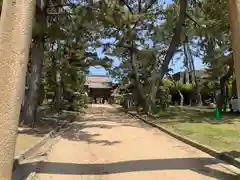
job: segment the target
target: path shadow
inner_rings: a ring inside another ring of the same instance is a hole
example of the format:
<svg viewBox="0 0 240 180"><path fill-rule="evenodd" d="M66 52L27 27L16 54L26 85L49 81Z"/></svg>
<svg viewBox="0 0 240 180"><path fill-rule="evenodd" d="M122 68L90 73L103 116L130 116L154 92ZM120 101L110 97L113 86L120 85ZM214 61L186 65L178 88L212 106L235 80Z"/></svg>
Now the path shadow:
<svg viewBox="0 0 240 180"><path fill-rule="evenodd" d="M89 112L85 115L77 117L75 122L73 123L71 128L66 132L64 132L61 136L66 139L73 141L84 141L88 143L92 143L99 144L104 146L109 145L107 146L114 145L122 142L120 141L98 140L101 135L101 131L97 131L100 132L100 133L90 133L95 131L90 129L93 128L97 128L101 129L110 130L116 127L124 127L145 128L149 128L149 126L142 122L141 121L133 120L133 117L130 116L115 109L102 108L100 109L97 108L93 109L93 108L88 111L92 111L93 114L89 113Z"/></svg>
<svg viewBox="0 0 240 180"><path fill-rule="evenodd" d="M92 109L94 115L89 117L80 117L75 121L79 122L84 123L87 125L87 123L99 123L99 128L101 123L103 127L106 123L107 122L111 122L116 125L110 125L108 126L112 126L108 128L110 129L117 126L128 127L145 128L149 128L150 126L138 120L134 120L135 117L132 116L126 113L114 108L115 109L107 109L105 113L103 110L100 110L100 111L96 108L97 109ZM93 126L95 126L94 124Z"/></svg>
<svg viewBox="0 0 240 180"><path fill-rule="evenodd" d="M208 167L208 165L212 165L218 163L212 158L181 158L177 159L156 159L136 160L117 162L113 163L91 164L79 164L69 163L47 162L40 162L42 168L39 171L39 173L50 174L75 175L101 175L123 173L134 172L153 171L176 170L185 170L187 169L206 176L215 178L221 180L239 180L240 176L230 174ZM37 168L35 163L27 163L29 164L24 164L20 167L23 168L22 172L25 172L25 176L33 171Z"/></svg>
<svg viewBox="0 0 240 180"><path fill-rule="evenodd" d="M42 137L44 136L51 131L61 124L63 122L67 122L65 121L71 122L75 121L77 117L76 115L65 113L64 113L57 115L55 114L41 117L36 123L34 127L35 128L25 127L19 127L18 130L18 134L22 134L31 135L37 137Z"/></svg>
<svg viewBox="0 0 240 180"><path fill-rule="evenodd" d="M111 163L87 164L81 164L53 162L42 162L38 164L34 163L30 163L22 164L18 170L23 178L24 180L32 172L37 171L40 173L51 174L74 175L97 175L112 174L134 172L148 171L181 170L185 170L187 169L206 176L215 178L221 180L239 180L240 177L236 175L232 175L228 173L208 167L208 165L212 165L217 164L216 160L212 158L180 158L176 159L157 159L135 160L126 161ZM94 115L99 115L99 118L94 117L86 119L84 118L80 120L73 125L70 130L62 134L62 137L74 141L84 141L90 143L94 143L104 145L114 145L120 143L119 141L99 140L96 138L102 135L98 133L93 134L87 131L88 128L92 128L111 129L119 125L125 124L131 126L135 126L134 123L121 120L122 117L116 120L111 117L118 116L116 111L108 111L108 117L106 118L100 117L103 115L102 111L94 112ZM113 125L101 124L102 121L113 121L116 123ZM94 121L98 124L88 124L89 121Z"/></svg>
<svg viewBox="0 0 240 180"><path fill-rule="evenodd" d="M102 135L98 133L91 133L86 130L88 128L99 128L108 129L112 128L112 126L101 124L89 125L85 123L81 124L78 124L74 123L72 127L67 131L61 134L61 137L65 139L67 139L71 141L84 141L90 144L94 143L95 144L99 144L105 146L115 145L116 144L121 143L121 141L117 141L101 140L95 139L100 136Z"/></svg>

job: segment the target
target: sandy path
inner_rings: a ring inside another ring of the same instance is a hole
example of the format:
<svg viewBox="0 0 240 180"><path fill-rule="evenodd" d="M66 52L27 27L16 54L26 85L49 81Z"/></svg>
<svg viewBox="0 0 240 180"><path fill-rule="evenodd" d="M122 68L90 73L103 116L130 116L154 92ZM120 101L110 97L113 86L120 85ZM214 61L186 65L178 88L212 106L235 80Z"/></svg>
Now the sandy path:
<svg viewBox="0 0 240 180"><path fill-rule="evenodd" d="M46 161L42 163L42 168L40 169L36 179L41 180L134 180L209 180L213 179L232 180L237 180L238 178L233 176L228 170L221 166L220 162L208 155L173 138L130 117L125 114L117 112L113 107L101 105L97 107L90 108L85 116L79 119L69 131L63 134L60 140L55 144Z"/></svg>

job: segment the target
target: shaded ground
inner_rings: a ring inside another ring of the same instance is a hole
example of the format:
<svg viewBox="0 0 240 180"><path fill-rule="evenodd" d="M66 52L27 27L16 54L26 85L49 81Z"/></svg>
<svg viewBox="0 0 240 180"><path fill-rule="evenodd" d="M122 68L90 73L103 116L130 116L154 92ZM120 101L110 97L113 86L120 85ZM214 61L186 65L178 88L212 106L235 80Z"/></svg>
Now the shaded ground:
<svg viewBox="0 0 240 180"><path fill-rule="evenodd" d="M235 153L230 153L236 157L240 157L239 153L236 153L236 151L240 151L240 115L235 113L224 113L222 120L219 121L215 120L215 111L210 109L207 111L203 109L200 110L186 107L187 108L171 108L167 111L159 113L158 117L155 121L155 123L161 124L169 129L196 141L209 146L217 150L222 151L233 152Z"/></svg>
<svg viewBox="0 0 240 180"><path fill-rule="evenodd" d="M88 113L78 119L70 130L64 133L61 138L53 147L49 154L48 158L38 166L33 163L27 163L21 166L28 170L28 174L37 169L37 175L36 179L41 180L97 180L122 180L126 179L133 180L157 180L161 179L172 180L180 179L189 180L209 180L213 179L228 180L236 180L239 178L223 167L219 161L206 154L175 139L130 117L123 113L118 112L110 106L96 105L88 109Z"/></svg>
<svg viewBox="0 0 240 180"><path fill-rule="evenodd" d="M46 115L39 120L35 126L34 128L27 128L21 127L18 129L18 133L16 146L15 151L15 155L19 155L21 153L25 150L29 148L38 141L42 138L48 133L58 126L58 125L61 121L74 119L77 116L66 112L59 115L55 114L50 114Z"/></svg>

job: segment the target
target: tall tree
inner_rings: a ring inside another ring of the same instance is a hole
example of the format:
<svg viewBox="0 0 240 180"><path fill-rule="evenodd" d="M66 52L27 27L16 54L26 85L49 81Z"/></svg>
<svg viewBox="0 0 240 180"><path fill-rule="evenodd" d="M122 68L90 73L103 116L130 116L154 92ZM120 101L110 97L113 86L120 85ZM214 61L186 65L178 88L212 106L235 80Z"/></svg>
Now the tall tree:
<svg viewBox="0 0 240 180"><path fill-rule="evenodd" d="M23 113L22 119L24 124L31 124L35 122L37 117L36 118L37 112L37 108L39 104L40 100L40 91L41 77L43 62L44 55L44 51L45 35L47 22L46 11L46 1L42 6L37 8L36 14L35 29L38 28L37 31L33 31L33 37L30 56L30 65L31 69L29 75L29 88L26 94L25 93L26 98L24 102L24 105L22 113Z"/></svg>

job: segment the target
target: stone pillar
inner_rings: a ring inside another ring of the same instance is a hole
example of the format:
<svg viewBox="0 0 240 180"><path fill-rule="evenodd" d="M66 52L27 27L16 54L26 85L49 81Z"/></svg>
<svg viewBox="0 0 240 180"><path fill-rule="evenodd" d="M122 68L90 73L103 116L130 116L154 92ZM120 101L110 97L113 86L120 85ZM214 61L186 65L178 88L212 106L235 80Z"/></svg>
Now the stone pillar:
<svg viewBox="0 0 240 180"><path fill-rule="evenodd" d="M231 35L233 52L234 64L236 76L236 80L237 94L238 99L240 99L240 0L228 0L228 4L229 22L231 30Z"/></svg>
<svg viewBox="0 0 240 180"><path fill-rule="evenodd" d="M23 98L25 83L25 74L26 74L29 50L31 40L34 12L36 4L35 0L4 0L3 2L0 25L0 55L1 59L0 68L0 180L11 180L13 162L18 124L21 103Z"/></svg>

